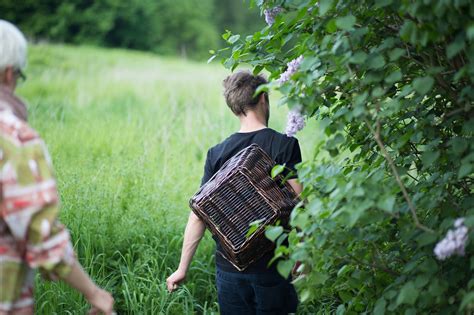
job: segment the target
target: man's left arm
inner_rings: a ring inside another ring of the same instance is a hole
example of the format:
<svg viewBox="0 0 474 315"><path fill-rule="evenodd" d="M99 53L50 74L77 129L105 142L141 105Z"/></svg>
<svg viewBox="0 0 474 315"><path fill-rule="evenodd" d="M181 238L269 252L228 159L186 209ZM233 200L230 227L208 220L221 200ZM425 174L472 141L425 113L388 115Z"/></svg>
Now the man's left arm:
<svg viewBox="0 0 474 315"><path fill-rule="evenodd" d="M303 189L302 184L297 180L299 179L289 179L288 182L293 189L297 195L300 195Z"/></svg>
<svg viewBox="0 0 474 315"><path fill-rule="evenodd" d="M301 183L298 181L295 166L302 161L301 152L298 140L296 138L292 138L289 146L287 149L285 163L287 167L290 171L294 173L294 176L288 180L288 182L296 193L298 195L301 193L303 188Z"/></svg>

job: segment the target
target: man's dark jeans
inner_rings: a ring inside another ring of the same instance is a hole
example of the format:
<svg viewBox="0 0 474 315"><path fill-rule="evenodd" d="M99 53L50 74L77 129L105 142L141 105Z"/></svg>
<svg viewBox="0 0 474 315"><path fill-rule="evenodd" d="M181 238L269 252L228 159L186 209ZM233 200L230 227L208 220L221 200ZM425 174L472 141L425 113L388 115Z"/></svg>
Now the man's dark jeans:
<svg viewBox="0 0 474 315"><path fill-rule="evenodd" d="M287 281L276 272L260 274L250 274L227 272L217 269L216 276L218 299L221 315L251 315L270 314L281 315L296 312L298 301L295 289L288 279Z"/></svg>

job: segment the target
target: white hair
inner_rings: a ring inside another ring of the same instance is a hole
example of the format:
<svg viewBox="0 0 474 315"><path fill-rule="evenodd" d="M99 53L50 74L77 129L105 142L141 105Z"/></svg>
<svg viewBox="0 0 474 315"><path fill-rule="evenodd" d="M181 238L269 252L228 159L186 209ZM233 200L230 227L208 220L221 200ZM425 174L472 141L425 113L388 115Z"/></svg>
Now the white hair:
<svg viewBox="0 0 474 315"><path fill-rule="evenodd" d="M24 36L18 28L9 22L4 20L0 20L0 70L3 70L9 66L15 69L22 69L26 66L27 52L27 42Z"/></svg>

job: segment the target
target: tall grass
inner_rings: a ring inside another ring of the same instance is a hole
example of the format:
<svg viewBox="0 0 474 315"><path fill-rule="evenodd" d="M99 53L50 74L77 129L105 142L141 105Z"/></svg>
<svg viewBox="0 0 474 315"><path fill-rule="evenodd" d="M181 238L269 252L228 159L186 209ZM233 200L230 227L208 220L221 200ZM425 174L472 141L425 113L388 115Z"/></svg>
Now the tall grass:
<svg viewBox="0 0 474 315"><path fill-rule="evenodd" d="M134 52L82 47L40 45L31 47L30 51L27 82L17 91L29 104L30 122L41 134L47 143L53 159L62 202L61 220L70 230L79 260L97 283L114 294L118 314L210 314L218 312L214 282L213 242L208 232L199 248L184 286L175 293L167 294L165 280L178 264L183 232L189 210L186 202L198 188L202 174L207 148L221 141L238 128L238 122L226 107L221 94L221 82L228 73L219 65L206 65ZM42 282L38 278L36 284L36 306L38 314L83 314L89 307L81 296L61 283ZM304 156L309 157L318 130L310 126L299 136ZM273 106L271 127L281 131L284 127L286 110Z"/></svg>

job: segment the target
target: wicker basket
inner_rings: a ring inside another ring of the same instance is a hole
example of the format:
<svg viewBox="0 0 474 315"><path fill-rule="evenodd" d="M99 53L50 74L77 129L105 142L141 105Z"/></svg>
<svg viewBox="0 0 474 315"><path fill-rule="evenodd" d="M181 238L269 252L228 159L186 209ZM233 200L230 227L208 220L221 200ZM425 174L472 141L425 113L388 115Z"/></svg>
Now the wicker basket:
<svg viewBox="0 0 474 315"><path fill-rule="evenodd" d="M203 220L205 224L218 239L224 251L223 256L240 271L244 270L253 262L257 260L274 248L274 244L264 236L265 227L281 220L282 224L286 224L291 211L298 201L295 193L289 184L279 175L272 180L270 173L275 163L257 144L253 144L239 152L225 163L221 168L190 200L190 205L195 214ZM251 223L261 219L259 227L250 237L246 237Z"/></svg>

